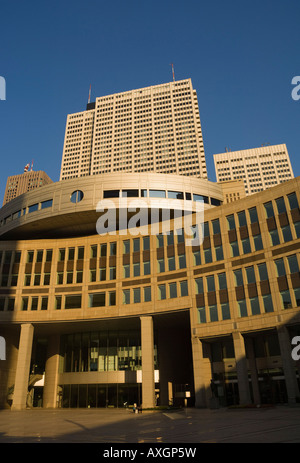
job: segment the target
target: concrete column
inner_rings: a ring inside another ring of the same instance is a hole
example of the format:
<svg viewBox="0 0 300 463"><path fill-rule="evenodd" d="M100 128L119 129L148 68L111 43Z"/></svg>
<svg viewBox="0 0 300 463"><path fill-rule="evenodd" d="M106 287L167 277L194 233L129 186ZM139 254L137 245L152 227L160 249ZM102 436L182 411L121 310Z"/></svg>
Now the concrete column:
<svg viewBox="0 0 300 463"><path fill-rule="evenodd" d="M12 407L12 410L17 410L26 409L26 402L27 398L29 377L30 367L32 348L34 329L33 325L29 324L22 324L21 327L17 364L14 388Z"/></svg>
<svg viewBox="0 0 300 463"><path fill-rule="evenodd" d="M288 398L288 403L292 405L296 403L296 397L300 397L299 390L296 375L295 365L291 355L292 347L290 338L288 330L285 326L281 326L277 328L279 344L280 346L282 361L284 373L287 392Z"/></svg>
<svg viewBox="0 0 300 463"><path fill-rule="evenodd" d="M142 404L143 408L151 408L155 407L155 389L154 366L154 343L153 322L153 318L150 316L144 316L140 317L141 323L141 337L142 359Z"/></svg>
<svg viewBox="0 0 300 463"><path fill-rule="evenodd" d="M253 340L252 338L246 338L245 342L246 344L247 350L249 357L249 364L251 376L251 379L253 395L254 403L256 404L260 404L261 402L260 392L259 389L258 376L256 362L254 349Z"/></svg>
<svg viewBox="0 0 300 463"><path fill-rule="evenodd" d="M203 343L197 338L193 337L192 340L193 365L194 369L194 378L195 400L195 408L204 408L208 407L211 396L210 383L212 378L211 371L211 362L209 358L204 358L203 353Z"/></svg>
<svg viewBox="0 0 300 463"><path fill-rule="evenodd" d="M57 388L58 372L60 355L59 354L59 349L60 337L58 334L50 337L48 347L47 357L45 369L45 380L43 396L43 408L56 408L57 404Z"/></svg>
<svg viewBox="0 0 300 463"><path fill-rule="evenodd" d="M251 398L249 384L247 362L245 346L244 338L240 332L234 332L232 335L233 337L236 365L239 393L239 397L240 405L245 405L251 403Z"/></svg>

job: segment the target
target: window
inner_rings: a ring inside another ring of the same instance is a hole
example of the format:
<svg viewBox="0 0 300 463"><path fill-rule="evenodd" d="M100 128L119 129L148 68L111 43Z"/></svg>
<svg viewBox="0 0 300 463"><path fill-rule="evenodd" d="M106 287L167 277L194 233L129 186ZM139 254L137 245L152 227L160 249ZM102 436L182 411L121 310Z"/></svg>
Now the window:
<svg viewBox="0 0 300 463"><path fill-rule="evenodd" d="M244 285L243 280L243 276L242 271L241 269L234 271L235 282L235 286L237 287L242 286Z"/></svg>
<svg viewBox="0 0 300 463"><path fill-rule="evenodd" d="M181 297L188 296L188 284L186 280L184 281L180 281L180 289Z"/></svg>
<svg viewBox="0 0 300 463"><path fill-rule="evenodd" d="M110 280L112 280L116 279L116 268L117 267L113 266L109 268L109 276Z"/></svg>
<svg viewBox="0 0 300 463"><path fill-rule="evenodd" d="M93 258L97 258L97 254L98 246L96 245L92 245L90 248L90 257Z"/></svg>
<svg viewBox="0 0 300 463"><path fill-rule="evenodd" d="M107 190L103 192L103 196L104 200L106 198L118 198L120 195L120 191L118 190Z"/></svg>
<svg viewBox="0 0 300 463"><path fill-rule="evenodd" d="M250 221L251 224L256 223L258 222L258 218L257 211L256 207L254 207L248 210L249 211Z"/></svg>
<svg viewBox="0 0 300 463"><path fill-rule="evenodd" d="M115 291L111 291L110 293L109 291L109 306L115 306L116 304L116 293Z"/></svg>
<svg viewBox="0 0 300 463"><path fill-rule="evenodd" d="M211 263L212 261L212 253L211 248L207 248L209 249L204 249L204 255L205 263Z"/></svg>
<svg viewBox="0 0 300 463"><path fill-rule="evenodd" d="M224 320L229 320L231 318L230 315L230 310L229 303L223 303L225 304L221 304L221 308L222 318Z"/></svg>
<svg viewBox="0 0 300 463"><path fill-rule="evenodd" d="M193 251L193 256L194 266L201 265L201 257L200 250L196 251Z"/></svg>
<svg viewBox="0 0 300 463"><path fill-rule="evenodd" d="M284 199L283 197L276 199L276 202L278 213L279 214L286 212L286 209Z"/></svg>
<svg viewBox="0 0 300 463"><path fill-rule="evenodd" d="M234 216L233 214L229 216L227 216L227 220L228 230L232 230L236 229Z"/></svg>
<svg viewBox="0 0 300 463"><path fill-rule="evenodd" d="M216 246L215 248L216 260L219 261L224 259L223 248L221 244L220 246Z"/></svg>
<svg viewBox="0 0 300 463"><path fill-rule="evenodd" d="M249 238L246 238L242 240L242 246L244 255L245 254L251 253L251 249L250 240Z"/></svg>
<svg viewBox="0 0 300 463"><path fill-rule="evenodd" d="M290 225L286 225L281 228L282 230L284 242L288 242L292 240L293 239L292 236Z"/></svg>
<svg viewBox="0 0 300 463"><path fill-rule="evenodd" d="M158 262L158 273L166 272L165 271L165 264L164 259L158 259L157 264Z"/></svg>
<svg viewBox="0 0 300 463"><path fill-rule="evenodd" d="M219 290L223 290L228 288L227 287L226 274L224 273L220 274L218 274Z"/></svg>
<svg viewBox="0 0 300 463"><path fill-rule="evenodd" d="M134 263L133 266L133 276L135 277L140 276L140 263L138 262L139 263Z"/></svg>
<svg viewBox="0 0 300 463"><path fill-rule="evenodd" d="M34 277L34 286L38 286L40 285L41 275L42 274L35 274Z"/></svg>
<svg viewBox="0 0 300 463"><path fill-rule="evenodd" d="M239 226L242 227L242 226L246 226L247 224L245 211L242 211L238 213Z"/></svg>
<svg viewBox="0 0 300 463"><path fill-rule="evenodd" d="M260 278L260 281L264 281L268 280L268 274L267 267L265 263L258 265L258 269Z"/></svg>
<svg viewBox="0 0 300 463"><path fill-rule="evenodd" d="M50 208L52 207L53 202L52 198L51 200L48 200L41 202L41 209Z"/></svg>
<svg viewBox="0 0 300 463"><path fill-rule="evenodd" d="M102 293L97 293L89 294L89 307L104 307L105 305L105 292L100 292Z"/></svg>
<svg viewBox="0 0 300 463"><path fill-rule="evenodd" d="M46 253L46 262L51 262L52 260L53 251L51 250L47 250Z"/></svg>
<svg viewBox="0 0 300 463"><path fill-rule="evenodd" d="M100 257L106 257L107 253L107 244L101 244L100 249Z"/></svg>
<svg viewBox="0 0 300 463"><path fill-rule="evenodd" d="M239 249L238 242L236 241L230 243L231 249L231 257L235 257L239 256Z"/></svg>
<svg viewBox="0 0 300 463"><path fill-rule="evenodd" d="M28 207L28 213L31 213L38 210L38 208L39 204L37 203Z"/></svg>
<svg viewBox="0 0 300 463"><path fill-rule="evenodd" d="M139 197L139 190L137 189L128 189L126 190L122 190L122 197Z"/></svg>
<svg viewBox="0 0 300 463"><path fill-rule="evenodd" d="M27 311L28 309L28 297L22 297L21 310L23 311Z"/></svg>
<svg viewBox="0 0 300 463"><path fill-rule="evenodd" d="M207 291L210 292L214 292L215 290L214 274L210 276L206 277L207 285Z"/></svg>
<svg viewBox="0 0 300 463"><path fill-rule="evenodd" d="M258 297L252 297L254 298L250 298L250 303L252 314L253 315L261 314L260 313L260 308L259 301Z"/></svg>
<svg viewBox="0 0 300 463"><path fill-rule="evenodd" d="M280 292L282 305L282 309L287 309L292 307L291 298L289 290L285 290Z"/></svg>
<svg viewBox="0 0 300 463"><path fill-rule="evenodd" d="M144 302L150 302L151 300L151 287L144 287Z"/></svg>
<svg viewBox="0 0 300 463"><path fill-rule="evenodd" d="M110 256L115 256L116 254L116 242L111 242L110 245Z"/></svg>
<svg viewBox="0 0 300 463"><path fill-rule="evenodd" d="M289 264L290 272L291 274L298 273L299 271L299 266L297 258L297 255L292 255L287 258Z"/></svg>
<svg viewBox="0 0 300 463"><path fill-rule="evenodd" d="M65 249L59 249L59 253L58 260L60 261L64 261L65 259Z"/></svg>
<svg viewBox="0 0 300 463"><path fill-rule="evenodd" d="M76 283L78 284L83 282L83 271L76 271Z"/></svg>
<svg viewBox="0 0 300 463"><path fill-rule="evenodd" d="M157 240L157 248L161 248L164 247L164 236L161 234L160 234L156 236Z"/></svg>
<svg viewBox="0 0 300 463"><path fill-rule="evenodd" d="M272 203L271 201L269 202L264 204L266 216L268 218L274 217L274 212Z"/></svg>
<svg viewBox="0 0 300 463"><path fill-rule="evenodd" d="M43 250L39 250L37 251L36 262L42 262L43 260Z"/></svg>
<svg viewBox="0 0 300 463"><path fill-rule="evenodd" d="M218 314L217 305L213 305L209 306L210 321L213 322L219 321L218 320Z"/></svg>
<svg viewBox="0 0 300 463"><path fill-rule="evenodd" d="M195 280L196 290L196 294L202 294L204 293L203 284L203 278L201 277L196 279Z"/></svg>
<svg viewBox="0 0 300 463"><path fill-rule="evenodd" d="M84 196L83 192L81 190L78 190L74 191L71 195L70 199L72 203L77 203L81 201L82 201L82 200Z"/></svg>
<svg viewBox="0 0 300 463"><path fill-rule="evenodd" d="M74 309L81 308L81 295L69 295L65 297L65 309Z"/></svg>
<svg viewBox="0 0 300 463"><path fill-rule="evenodd" d="M166 192L163 190L149 190L149 197L164 198L166 197Z"/></svg>
<svg viewBox="0 0 300 463"><path fill-rule="evenodd" d="M177 284L175 283L170 283L169 286L169 297L172 298L176 298L177 296Z"/></svg>
<svg viewBox="0 0 300 463"><path fill-rule="evenodd" d="M69 248L68 253L68 260L74 260L75 254L75 248Z"/></svg>
<svg viewBox="0 0 300 463"><path fill-rule="evenodd" d="M130 276L130 265L128 264L124 264L123 267L123 278L129 278Z"/></svg>
<svg viewBox="0 0 300 463"><path fill-rule="evenodd" d="M293 194L288 195L288 199L290 207L291 210L299 208L298 200L297 197L296 193L291 193Z"/></svg>
<svg viewBox="0 0 300 463"><path fill-rule="evenodd" d="M27 263L31 263L33 262L34 252L35 251L28 251L27 256ZM4 263L6 263L5 261Z"/></svg>
<svg viewBox="0 0 300 463"><path fill-rule="evenodd" d="M220 224L219 219L215 219L217 220L212 221L213 234L216 235L216 234L220 234L221 232L220 228Z"/></svg>
<svg viewBox="0 0 300 463"><path fill-rule="evenodd" d="M149 250L150 250L150 238L149 236L145 236L144 238L143 236L143 249L144 251Z"/></svg>
<svg viewBox="0 0 300 463"><path fill-rule="evenodd" d="M140 239L138 238L136 239L134 239L133 242L133 251L135 252L139 252L140 250Z"/></svg>
<svg viewBox="0 0 300 463"><path fill-rule="evenodd" d="M136 303L140 303L141 301L141 289L139 288L134 288L133 291L133 302Z"/></svg>
<svg viewBox="0 0 300 463"><path fill-rule="evenodd" d="M167 244L168 246L173 245L174 245L174 235L173 231L170 231L167 235Z"/></svg>
<svg viewBox="0 0 300 463"><path fill-rule="evenodd" d="M278 231L276 228L275 230L273 230L269 231L271 242L272 246L276 246L276 245L280 244L279 236Z"/></svg>
<svg viewBox="0 0 300 463"><path fill-rule="evenodd" d="M55 299L55 310L61 310L62 304L62 296L56 296Z"/></svg>
<svg viewBox="0 0 300 463"><path fill-rule="evenodd" d="M73 272L71 271L72 272L67 272L67 276L66 283L68 284L72 284L73 282Z"/></svg>
<svg viewBox="0 0 300 463"><path fill-rule="evenodd" d="M166 299L166 288L164 283L163 285L159 285L158 288L158 296L159 300L163 300Z"/></svg>
<svg viewBox="0 0 300 463"><path fill-rule="evenodd" d="M254 267L253 266L246 268L247 281L249 285L250 284L256 283L256 281Z"/></svg>
<svg viewBox="0 0 300 463"><path fill-rule="evenodd" d="M182 254L178 256L179 265L179 269L180 269L186 268L186 258L185 254Z"/></svg>
<svg viewBox="0 0 300 463"><path fill-rule="evenodd" d="M285 264L284 266L284 261L281 257L281 259L275 260L275 262L277 273L277 277L285 276L286 275Z"/></svg>
<svg viewBox="0 0 300 463"><path fill-rule="evenodd" d="M270 313L274 311L273 305L272 298L271 294L267 295L262 296L264 307L265 313Z"/></svg>
<svg viewBox="0 0 300 463"><path fill-rule="evenodd" d="M24 286L30 286L31 280L31 274L25 274L24 281ZM3 284L2 285L3 287Z"/></svg>
<svg viewBox="0 0 300 463"><path fill-rule="evenodd" d="M84 259L84 247L78 247L78 259L80 260Z"/></svg>
<svg viewBox="0 0 300 463"><path fill-rule="evenodd" d="M33 310L37 310L38 308L38 297L32 297L31 302L31 308L32 312Z"/></svg>
<svg viewBox="0 0 300 463"><path fill-rule="evenodd" d="M183 192L173 191L168 191L168 198L175 199L184 199L184 197Z"/></svg>
<svg viewBox="0 0 300 463"><path fill-rule="evenodd" d="M144 269L144 275L150 275L151 271L150 265L150 261L146 261L143 263Z"/></svg>
<svg viewBox="0 0 300 463"><path fill-rule="evenodd" d="M198 322L201 323L206 323L206 314L205 307L199 307L197 308L198 310Z"/></svg>
<svg viewBox="0 0 300 463"><path fill-rule="evenodd" d="M175 258L173 255L172 257L168 257L168 270L171 271L175 270L176 269Z"/></svg>
<svg viewBox="0 0 300 463"><path fill-rule="evenodd" d="M42 297L41 304L41 310L47 310L48 308L48 297L44 296L46 297Z"/></svg>
<svg viewBox="0 0 300 463"><path fill-rule="evenodd" d="M263 249L263 246L261 234L260 234L253 236L253 238L255 251L258 251Z"/></svg>

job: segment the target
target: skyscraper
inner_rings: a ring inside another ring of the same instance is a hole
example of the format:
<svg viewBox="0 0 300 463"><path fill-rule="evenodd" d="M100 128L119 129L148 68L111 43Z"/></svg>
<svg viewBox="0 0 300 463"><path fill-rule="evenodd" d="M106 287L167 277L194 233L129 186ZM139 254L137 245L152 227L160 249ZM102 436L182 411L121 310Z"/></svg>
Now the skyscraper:
<svg viewBox="0 0 300 463"><path fill-rule="evenodd" d="M61 169L60 180L69 179L77 177L115 172L152 172L185 175L207 178L207 174L200 118L196 91L193 89L191 79L179 81L96 98L95 103L88 104L86 110L78 113L68 115L67 119Z"/></svg>
<svg viewBox="0 0 300 463"><path fill-rule="evenodd" d="M52 181L46 173L42 171L26 171L22 174L16 175L8 177L4 196L3 205L20 195L27 192L39 187L52 183Z"/></svg>
<svg viewBox="0 0 300 463"><path fill-rule="evenodd" d="M294 176L287 148L284 143L279 145L265 145L261 147L246 150L234 151L229 151L214 155L214 159L217 181L220 182L243 179L244 181L246 194L252 194L272 187L294 178Z"/></svg>

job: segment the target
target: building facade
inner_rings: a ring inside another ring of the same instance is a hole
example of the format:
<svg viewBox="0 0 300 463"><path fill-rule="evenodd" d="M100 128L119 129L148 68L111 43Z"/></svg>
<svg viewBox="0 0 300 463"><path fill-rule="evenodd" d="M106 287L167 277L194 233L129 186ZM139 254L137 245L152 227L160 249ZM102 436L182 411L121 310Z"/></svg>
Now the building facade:
<svg viewBox="0 0 300 463"><path fill-rule="evenodd" d="M12 200L0 210L0 248L1 262L0 303L0 336L6 340L6 359L0 361L0 405L20 409L29 406L42 406L46 408L97 407L122 407L136 402L146 408L167 405L209 407L218 402L220 406L243 404L294 403L299 399L299 365L291 356L291 339L300 333L300 210L300 178L296 179L257 194L225 204L221 186L203 179L156 173L126 173L92 176L55 183ZM193 222L180 220L184 210ZM198 220L198 205L201 205L203 224ZM201 236L198 243L190 237Z"/></svg>
<svg viewBox="0 0 300 463"><path fill-rule="evenodd" d="M293 170L285 143L280 145L265 145L261 147L246 150L234 151L229 151L214 155L214 160L217 182L225 182L233 180L244 180L245 190L247 195L259 192L285 182L294 178Z"/></svg>
<svg viewBox="0 0 300 463"><path fill-rule="evenodd" d="M13 199L22 194L53 182L46 173L42 171L27 171L22 174L12 176L8 177L4 196L3 205L4 205Z"/></svg>
<svg viewBox="0 0 300 463"><path fill-rule="evenodd" d="M96 98L95 103L88 104L86 110L78 113L68 115L67 119L60 177L61 180L98 174L104 174L116 172L146 172L169 173L207 178L207 173L199 111L196 90L193 89L191 79L169 83Z"/></svg>

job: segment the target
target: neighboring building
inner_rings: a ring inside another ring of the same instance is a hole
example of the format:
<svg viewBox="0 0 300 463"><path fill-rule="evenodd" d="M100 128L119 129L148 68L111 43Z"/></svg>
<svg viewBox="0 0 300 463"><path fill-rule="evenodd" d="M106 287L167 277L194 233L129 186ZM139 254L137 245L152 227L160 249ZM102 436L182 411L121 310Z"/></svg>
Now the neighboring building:
<svg viewBox="0 0 300 463"><path fill-rule="evenodd" d="M285 182L295 177L294 176L287 148L284 143L279 145L266 145L258 148L236 151L228 151L224 153L214 155L214 160L217 182L223 182L231 180L236 180L243 179L245 186L245 190L247 195L259 192Z"/></svg>
<svg viewBox="0 0 300 463"><path fill-rule="evenodd" d="M193 89L191 80L188 79L96 98L96 102L88 104L86 110L73 114L68 115L67 119L60 177L61 180L98 174L104 174L116 172L146 172L169 173L207 178L207 173L199 111L196 90Z"/></svg>
<svg viewBox="0 0 300 463"><path fill-rule="evenodd" d="M221 187L223 192L224 202L225 203L229 203L243 198L246 197L245 186L244 181L242 180L230 180L232 181L218 182Z"/></svg>
<svg viewBox="0 0 300 463"><path fill-rule="evenodd" d="M16 175L8 177L4 196L3 205L22 194L45 185L52 183L52 181L46 173L42 171L26 171L22 174Z"/></svg>
<svg viewBox="0 0 300 463"><path fill-rule="evenodd" d="M6 341L6 360L0 360L0 385L1 405L21 410L27 404L46 408L93 407L123 407L125 402L142 404L145 409L159 405L216 406L216 398L221 406L244 404L296 403L299 398L299 362L293 361L291 338L300 335L300 178L222 206L222 186L204 179L163 174L120 173L79 178L51 184L10 201L0 212L0 334ZM108 201L115 206L117 225L128 209L123 194L151 216L168 199L170 209L188 208L195 213L199 199L204 203L204 240L201 245L187 246L186 236L176 232L181 227L171 219L171 234L162 234L166 219L163 213L155 214L157 231L148 229L139 234L120 226L116 232L97 234L96 224L105 218Z"/></svg>

